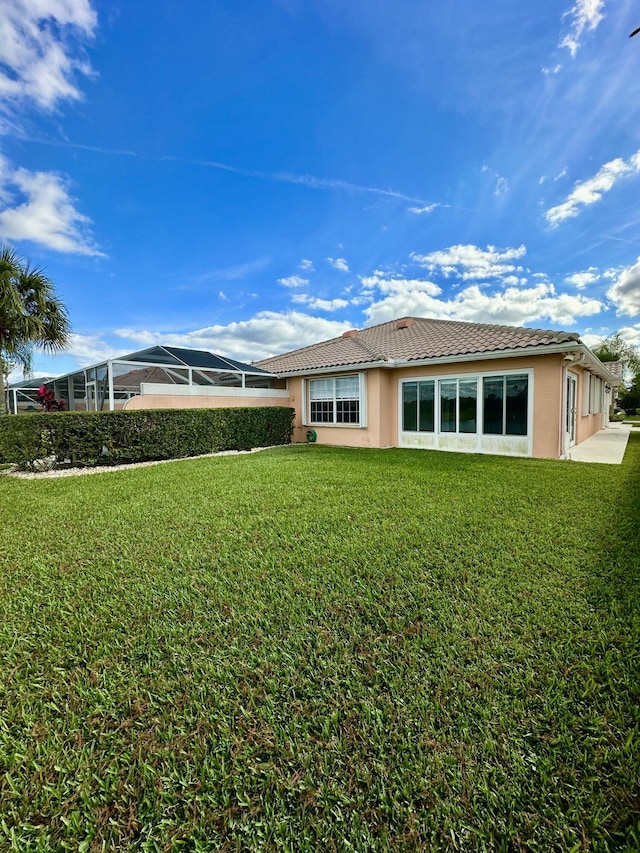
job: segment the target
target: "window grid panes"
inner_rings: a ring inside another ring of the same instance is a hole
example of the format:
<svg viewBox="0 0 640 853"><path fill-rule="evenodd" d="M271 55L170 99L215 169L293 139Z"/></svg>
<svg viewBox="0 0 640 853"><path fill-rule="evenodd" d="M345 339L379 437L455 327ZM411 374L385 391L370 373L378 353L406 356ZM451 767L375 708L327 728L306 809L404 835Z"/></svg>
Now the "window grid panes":
<svg viewBox="0 0 640 853"><path fill-rule="evenodd" d="M343 377L327 379L309 380L310 423L360 424L360 380L358 376Z"/></svg>
<svg viewBox="0 0 640 853"><path fill-rule="evenodd" d="M312 422L323 423L332 423L334 419L334 406L332 401L311 401L311 418Z"/></svg>

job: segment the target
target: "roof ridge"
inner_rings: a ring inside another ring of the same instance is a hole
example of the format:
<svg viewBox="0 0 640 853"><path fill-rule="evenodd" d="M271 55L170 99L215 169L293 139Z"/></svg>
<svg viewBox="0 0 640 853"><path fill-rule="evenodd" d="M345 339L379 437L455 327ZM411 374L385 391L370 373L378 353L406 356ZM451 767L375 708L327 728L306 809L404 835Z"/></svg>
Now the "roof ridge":
<svg viewBox="0 0 640 853"><path fill-rule="evenodd" d="M369 355L373 356L376 360L383 361L388 361L388 356L375 350L374 348L365 341L360 338L360 332L358 332L358 335L354 335L352 339L355 343Z"/></svg>
<svg viewBox="0 0 640 853"><path fill-rule="evenodd" d="M550 333L555 335L562 334L572 336L575 340L579 340L579 333L569 332L563 330L524 326L521 325L517 326L511 324L501 323L490 323L466 320L457 320L449 318L436 318L411 315L404 315L404 316L366 327L360 331L364 332L371 331L386 326L392 326L402 320L409 319L420 322L440 324L451 324L499 329L515 330L529 332L533 332Z"/></svg>

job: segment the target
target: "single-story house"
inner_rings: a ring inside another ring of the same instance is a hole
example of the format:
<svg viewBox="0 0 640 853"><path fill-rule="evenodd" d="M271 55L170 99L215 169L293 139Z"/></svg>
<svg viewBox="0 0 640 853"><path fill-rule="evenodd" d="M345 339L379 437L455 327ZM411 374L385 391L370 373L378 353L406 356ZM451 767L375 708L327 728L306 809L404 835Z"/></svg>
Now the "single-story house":
<svg viewBox="0 0 640 853"><path fill-rule="evenodd" d="M571 446L582 442L607 424L613 389L622 380L616 366L601 363L575 333L412 317L406 317L364 329L347 331L341 336L260 361L255 365L287 381L290 405L296 409L294 440L316 439L323 444L368 447L399 447L565 459Z"/></svg>
<svg viewBox="0 0 640 853"><path fill-rule="evenodd" d="M205 351L157 345L52 379L48 384L69 410L90 410L270 406L290 406L295 409L294 441L316 440L327 445L418 448L565 459L570 449L606 426L615 387L622 382L622 363L601 363L575 333L412 317L406 317L364 329L347 331L342 336L249 364ZM7 390L11 411L19 411L17 388Z"/></svg>

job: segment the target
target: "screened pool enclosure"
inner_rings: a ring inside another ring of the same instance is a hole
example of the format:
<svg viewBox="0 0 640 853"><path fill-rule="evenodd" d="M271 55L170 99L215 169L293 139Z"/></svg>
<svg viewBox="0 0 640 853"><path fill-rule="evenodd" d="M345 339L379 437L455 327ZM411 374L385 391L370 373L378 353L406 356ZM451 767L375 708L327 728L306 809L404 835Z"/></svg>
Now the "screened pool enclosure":
<svg viewBox="0 0 640 853"><path fill-rule="evenodd" d="M284 388L284 382L260 368L206 351L166 346L154 346L144 350L105 361L53 379L46 380L48 387L54 392L56 399L64 401L65 409L73 411L100 411L122 409L128 400L143 393L145 385L162 386L188 386L201 388L204 395L212 392L207 389L222 388L259 389ZM38 408L35 390L45 379L14 383L6 391L9 412L13 413Z"/></svg>
<svg viewBox="0 0 640 853"><path fill-rule="evenodd" d="M40 411L41 407L37 393L38 388L45 384L50 385L54 377L43 376L32 379L25 379L9 384L5 390L5 403L6 409L1 409L2 401L0 401L0 412L8 411L13 414L20 412L31 412Z"/></svg>

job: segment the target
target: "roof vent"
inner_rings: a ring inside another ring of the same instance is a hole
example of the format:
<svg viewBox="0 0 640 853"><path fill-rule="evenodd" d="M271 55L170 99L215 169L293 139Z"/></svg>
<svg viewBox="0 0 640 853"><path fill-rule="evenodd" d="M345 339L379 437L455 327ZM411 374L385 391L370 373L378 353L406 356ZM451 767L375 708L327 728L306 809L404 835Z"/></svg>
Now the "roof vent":
<svg viewBox="0 0 640 853"><path fill-rule="evenodd" d="M345 331L342 335L343 338L350 338L354 337L358 335L358 331L357 329L353 329L351 330Z"/></svg>
<svg viewBox="0 0 640 853"><path fill-rule="evenodd" d="M397 320L395 326L396 330L399 330L403 329L408 328L413 325L415 318L409 317L401 319Z"/></svg>

